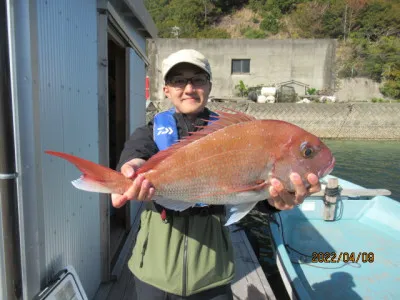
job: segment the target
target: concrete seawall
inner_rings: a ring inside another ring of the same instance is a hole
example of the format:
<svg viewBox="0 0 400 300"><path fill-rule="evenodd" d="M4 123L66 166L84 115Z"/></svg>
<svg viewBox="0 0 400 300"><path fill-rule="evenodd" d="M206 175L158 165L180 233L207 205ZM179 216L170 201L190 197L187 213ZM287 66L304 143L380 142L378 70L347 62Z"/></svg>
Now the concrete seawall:
<svg viewBox="0 0 400 300"><path fill-rule="evenodd" d="M385 140L400 140L400 103L360 103L306 104L279 103L271 104L247 103L242 104L234 103L208 103L207 107L212 110L221 110L225 107L246 113L260 119L274 119L283 120L295 124L308 131L322 138L339 139L362 139ZM169 102L163 102L155 103L155 111L148 111L148 118L152 117L156 111L164 110L170 107Z"/></svg>

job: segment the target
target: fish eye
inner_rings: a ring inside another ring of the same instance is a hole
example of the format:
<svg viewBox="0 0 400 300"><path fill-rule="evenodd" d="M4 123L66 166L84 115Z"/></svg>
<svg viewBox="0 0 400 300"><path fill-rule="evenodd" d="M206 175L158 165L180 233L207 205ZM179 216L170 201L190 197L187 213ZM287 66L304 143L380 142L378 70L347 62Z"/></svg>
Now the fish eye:
<svg viewBox="0 0 400 300"><path fill-rule="evenodd" d="M310 147L307 143L303 143L301 146L301 153L304 158L310 158L312 157L314 153L314 149Z"/></svg>
<svg viewBox="0 0 400 300"><path fill-rule="evenodd" d="M303 153L305 157L310 157L312 155L313 151L311 148L307 148L303 150Z"/></svg>

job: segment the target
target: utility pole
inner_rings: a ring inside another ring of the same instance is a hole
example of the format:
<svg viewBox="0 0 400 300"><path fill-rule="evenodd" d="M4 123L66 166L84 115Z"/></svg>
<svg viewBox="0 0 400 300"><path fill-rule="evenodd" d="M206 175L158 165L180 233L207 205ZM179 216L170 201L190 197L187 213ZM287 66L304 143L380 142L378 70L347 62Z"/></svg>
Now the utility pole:
<svg viewBox="0 0 400 300"><path fill-rule="evenodd" d="M207 23L207 0L203 0L204 6L204 22Z"/></svg>

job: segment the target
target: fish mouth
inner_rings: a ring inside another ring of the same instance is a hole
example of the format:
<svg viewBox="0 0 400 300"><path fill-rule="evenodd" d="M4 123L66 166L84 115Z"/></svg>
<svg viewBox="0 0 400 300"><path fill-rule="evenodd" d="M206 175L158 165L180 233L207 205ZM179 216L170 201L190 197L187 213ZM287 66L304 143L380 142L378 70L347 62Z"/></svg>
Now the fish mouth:
<svg viewBox="0 0 400 300"><path fill-rule="evenodd" d="M331 160L328 164L327 168L325 168L325 169L318 172L318 177L321 178L326 176L331 173L335 165L336 160L335 159L333 156Z"/></svg>

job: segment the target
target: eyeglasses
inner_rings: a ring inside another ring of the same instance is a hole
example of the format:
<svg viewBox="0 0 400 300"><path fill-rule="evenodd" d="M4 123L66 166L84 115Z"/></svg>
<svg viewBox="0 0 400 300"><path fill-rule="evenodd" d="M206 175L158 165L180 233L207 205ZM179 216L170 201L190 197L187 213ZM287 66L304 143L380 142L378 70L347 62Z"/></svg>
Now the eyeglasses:
<svg viewBox="0 0 400 300"><path fill-rule="evenodd" d="M200 74L194 76L190 78L186 78L182 76L174 76L168 79L167 79L166 83L176 88L184 88L189 82L190 81L193 86L196 87L201 87L207 84L209 80L209 76L208 76L204 74Z"/></svg>

